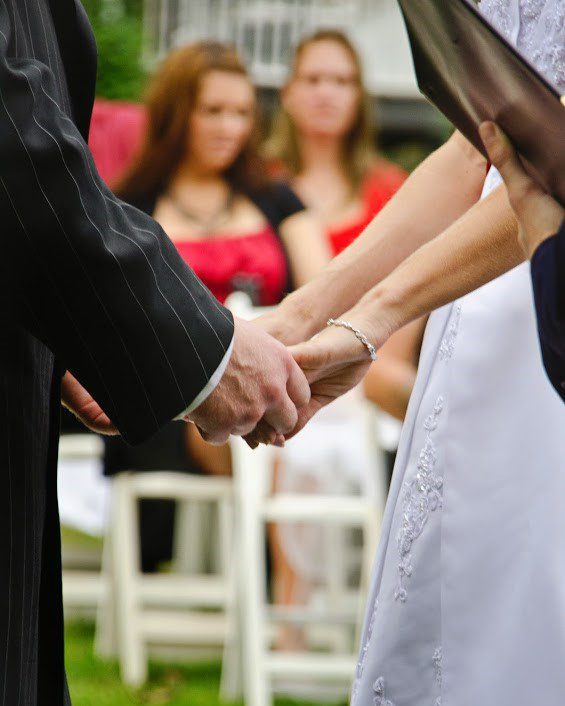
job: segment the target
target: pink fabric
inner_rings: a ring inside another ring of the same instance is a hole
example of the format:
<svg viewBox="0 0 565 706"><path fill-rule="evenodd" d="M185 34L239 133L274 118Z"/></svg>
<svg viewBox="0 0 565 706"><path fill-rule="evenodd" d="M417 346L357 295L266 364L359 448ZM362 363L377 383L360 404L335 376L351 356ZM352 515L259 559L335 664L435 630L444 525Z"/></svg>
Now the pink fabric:
<svg viewBox="0 0 565 706"><path fill-rule="evenodd" d="M112 185L123 173L131 161L142 140L146 125L145 107L137 104L97 99L93 110L89 140L89 146L99 173L108 185Z"/></svg>
<svg viewBox="0 0 565 706"><path fill-rule="evenodd" d="M388 201L396 192L407 178L407 174L399 166L381 159L380 164L368 174L362 186L362 196L364 207L363 211L359 218L348 224L335 228L330 228L327 233L334 256L338 254L352 243L370 223L378 212L385 206Z"/></svg>
<svg viewBox="0 0 565 706"><path fill-rule="evenodd" d="M244 280L251 284L258 294L258 303L264 306L277 304L282 298L287 277L287 267L284 253L279 240L270 226L266 226L257 233L239 236L219 236L205 240L185 241L175 241L175 245L183 258L221 303L237 288L237 282Z"/></svg>

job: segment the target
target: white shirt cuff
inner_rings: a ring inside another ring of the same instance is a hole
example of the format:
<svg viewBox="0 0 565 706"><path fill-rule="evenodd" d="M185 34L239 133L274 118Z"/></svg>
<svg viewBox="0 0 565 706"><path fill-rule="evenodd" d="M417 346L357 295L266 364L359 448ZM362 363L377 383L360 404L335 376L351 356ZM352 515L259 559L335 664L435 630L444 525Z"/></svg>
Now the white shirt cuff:
<svg viewBox="0 0 565 706"><path fill-rule="evenodd" d="M235 336L233 337L231 343L222 360L206 385L189 406L189 407L180 414L174 418L175 421L184 420L188 414L189 414L202 404L214 390L219 383L229 363L233 350Z"/></svg>

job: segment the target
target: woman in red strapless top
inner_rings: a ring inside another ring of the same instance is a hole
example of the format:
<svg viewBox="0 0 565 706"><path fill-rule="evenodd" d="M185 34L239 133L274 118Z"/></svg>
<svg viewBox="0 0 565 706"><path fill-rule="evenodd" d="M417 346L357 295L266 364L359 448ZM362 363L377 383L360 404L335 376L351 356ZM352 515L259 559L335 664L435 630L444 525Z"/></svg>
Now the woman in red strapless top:
<svg viewBox="0 0 565 706"><path fill-rule="evenodd" d="M329 244L334 255L339 253L359 235L407 178L402 169L376 154L374 148L375 138L368 94L363 86L360 58L349 40L339 31L323 30L303 40L297 47L290 75L281 92L282 109L276 117L265 150L273 173L286 178L303 202L317 214L325 226Z"/></svg>
<svg viewBox="0 0 565 706"><path fill-rule="evenodd" d="M224 236L202 241L185 241L177 242L177 248L185 260L222 304L234 290L248 291L257 304L263 306L275 305L280 301L287 285L287 265L285 256L280 243L271 226L267 224L255 233L233 237Z"/></svg>
<svg viewBox="0 0 565 706"><path fill-rule="evenodd" d="M338 254L352 243L371 222L376 214L385 206L388 201L400 187L406 178L405 172L397 166L384 160L380 161L367 173L362 182L359 194L360 206L357 216L348 221L327 224L327 236L334 256Z"/></svg>

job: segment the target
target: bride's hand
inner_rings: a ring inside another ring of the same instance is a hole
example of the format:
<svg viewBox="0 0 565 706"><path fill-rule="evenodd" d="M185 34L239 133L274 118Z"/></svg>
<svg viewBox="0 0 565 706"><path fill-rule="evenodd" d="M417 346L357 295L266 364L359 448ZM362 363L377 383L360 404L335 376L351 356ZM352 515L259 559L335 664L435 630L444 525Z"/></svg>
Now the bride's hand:
<svg viewBox="0 0 565 706"><path fill-rule="evenodd" d="M371 361L367 348L359 342L353 333L340 327L333 326L327 328L314 338L291 348L291 353L304 372L311 388L311 402L299 412L298 423L291 433L286 436L285 440L290 439L302 429L318 411L359 384L369 369ZM269 427L262 423L246 439L247 443L254 448L260 443L275 443L282 446L284 439L277 437Z"/></svg>
<svg viewBox="0 0 565 706"><path fill-rule="evenodd" d="M366 374L371 364L368 349L359 342L352 332L339 327L329 327L313 339L291 348L291 353L304 372L311 388L311 399L309 404L302 410L296 427L285 439L289 439L300 431L318 411L358 385Z"/></svg>

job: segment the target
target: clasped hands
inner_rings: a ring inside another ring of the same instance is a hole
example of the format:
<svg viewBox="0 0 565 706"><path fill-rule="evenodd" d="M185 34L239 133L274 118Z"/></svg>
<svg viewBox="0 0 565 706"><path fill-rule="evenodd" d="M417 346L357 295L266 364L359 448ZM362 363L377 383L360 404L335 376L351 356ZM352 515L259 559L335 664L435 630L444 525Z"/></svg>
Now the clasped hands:
<svg viewBox="0 0 565 706"><path fill-rule="evenodd" d="M206 400L188 416L188 420L196 424L204 440L214 444L224 444L231 435L243 436L253 449L260 443L282 445L284 441L300 431L317 411L353 387L362 379L371 362L366 348L349 332L342 329L327 329L314 339L300 345L300 322L286 308L282 307L250 323L238 318L235 323L233 352L228 366L219 384ZM62 392L63 403L91 430L106 435L118 434L118 430L93 398L68 371L63 379Z"/></svg>
<svg viewBox="0 0 565 706"><path fill-rule="evenodd" d="M253 449L260 443L280 445L300 431L320 409L358 384L365 374L371 362L367 349L348 330L328 328L309 341L300 344L300 324L284 306L250 323L236 319L234 349L230 363L218 387L202 405L190 415L189 419L195 423L206 441L216 444L225 443L231 434L242 436Z"/></svg>

